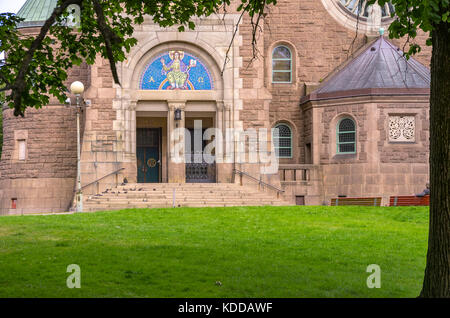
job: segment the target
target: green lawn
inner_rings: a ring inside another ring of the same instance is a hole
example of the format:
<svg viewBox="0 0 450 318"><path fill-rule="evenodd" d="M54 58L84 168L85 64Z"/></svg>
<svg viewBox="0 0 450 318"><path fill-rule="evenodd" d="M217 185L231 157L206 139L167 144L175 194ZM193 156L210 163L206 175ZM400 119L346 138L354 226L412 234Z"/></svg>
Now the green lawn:
<svg viewBox="0 0 450 318"><path fill-rule="evenodd" d="M420 291L425 265L428 225L428 208L417 207L378 208L374 207L242 207L238 208L192 208L132 210L64 215L0 217L0 297L416 297ZM81 268L81 289L66 288L66 269L69 264L78 264ZM369 289L366 285L368 264L378 264L381 268L381 289Z"/></svg>

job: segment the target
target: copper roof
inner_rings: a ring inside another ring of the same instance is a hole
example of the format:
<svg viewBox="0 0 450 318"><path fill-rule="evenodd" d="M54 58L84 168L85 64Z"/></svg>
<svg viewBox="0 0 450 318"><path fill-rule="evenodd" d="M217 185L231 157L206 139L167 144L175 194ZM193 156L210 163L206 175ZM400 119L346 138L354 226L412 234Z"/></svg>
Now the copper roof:
<svg viewBox="0 0 450 318"><path fill-rule="evenodd" d="M41 27L44 23L50 16L57 4L57 0L27 0L18 12L16 16L26 19L18 25L19 28L32 27Z"/></svg>
<svg viewBox="0 0 450 318"><path fill-rule="evenodd" d="M404 57L402 51L384 38L380 36L360 54L352 60L340 70L334 74L317 89L310 94L301 99L301 103L314 100L370 95L401 95L428 94L430 85L430 73L429 69L412 58L408 60Z"/></svg>

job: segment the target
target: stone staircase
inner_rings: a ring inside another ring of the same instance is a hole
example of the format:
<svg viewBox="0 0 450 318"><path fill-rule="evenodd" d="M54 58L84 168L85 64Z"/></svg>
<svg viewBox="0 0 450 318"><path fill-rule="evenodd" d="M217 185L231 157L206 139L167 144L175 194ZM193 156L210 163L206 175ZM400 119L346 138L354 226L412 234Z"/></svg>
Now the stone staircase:
<svg viewBox="0 0 450 318"><path fill-rule="evenodd" d="M278 199L275 191L260 191L253 187L245 186L229 183L195 183L177 184L167 183L165 184L135 183L133 184L121 185L115 188L107 190L100 194L87 196L84 202L84 211L89 212L103 210L114 210L130 208L153 208L182 207L219 207L242 206L263 206L267 205L274 206L290 205L280 197Z"/></svg>

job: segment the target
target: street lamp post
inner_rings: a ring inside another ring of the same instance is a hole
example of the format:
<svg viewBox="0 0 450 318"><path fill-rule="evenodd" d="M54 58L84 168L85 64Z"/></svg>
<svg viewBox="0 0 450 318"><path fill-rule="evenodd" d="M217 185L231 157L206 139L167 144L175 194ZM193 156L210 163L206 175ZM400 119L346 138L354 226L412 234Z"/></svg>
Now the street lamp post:
<svg viewBox="0 0 450 318"><path fill-rule="evenodd" d="M71 84L70 89L71 93L76 96L77 112L77 181L76 204L76 212L83 212L83 200L81 184L81 153L80 130L80 116L81 110L80 99L81 95L84 91L84 86L80 81L76 81Z"/></svg>

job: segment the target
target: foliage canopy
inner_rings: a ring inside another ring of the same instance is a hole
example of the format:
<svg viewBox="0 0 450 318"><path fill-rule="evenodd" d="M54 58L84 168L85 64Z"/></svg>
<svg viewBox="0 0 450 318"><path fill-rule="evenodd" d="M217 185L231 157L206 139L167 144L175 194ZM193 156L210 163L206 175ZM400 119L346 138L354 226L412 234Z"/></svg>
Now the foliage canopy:
<svg viewBox="0 0 450 318"><path fill-rule="evenodd" d="M450 8L449 6L450 0L369 0L369 4L373 4L377 1L382 6L390 1L395 7L395 16L393 12L394 20L389 27L389 36L392 38L400 38L407 37L408 40L416 37L419 29L429 33L430 37L427 41L427 45L431 45L432 32L438 25L447 24L450 20ZM420 52L421 48L417 43L410 43L409 51L405 52L408 57L413 54Z"/></svg>
<svg viewBox="0 0 450 318"><path fill-rule="evenodd" d="M114 81L120 84L115 64L124 60L127 52L138 42L133 36L134 26L144 23L144 16L151 16L153 21L163 27L178 26L179 31L195 28L195 19L221 13L226 13L231 0L185 0L181 1L153 0L60 0L38 35L24 35L16 28L21 18L9 13L0 13L0 51L8 52L8 62L0 69L0 84L4 86L1 90L10 90L11 94L6 97L10 107L15 109L15 115L23 115L27 107L41 107L49 103L49 93L63 102L66 98L67 89L65 83L67 79L67 69L84 61L92 65L98 55L109 60ZM434 28L441 23L446 23L449 18L449 0L391 0L395 7L395 18L389 29L390 37L403 37L414 38L419 28L431 35ZM276 4L276 0L241 0L236 10L242 13L246 12L251 18L255 33L267 6ZM69 12L68 7L74 4L80 6L81 10L80 22L75 33L72 21L68 21L74 12ZM407 56L421 51L419 45L411 43ZM378 0L381 6L389 0ZM370 0L370 4L377 0Z"/></svg>
<svg viewBox="0 0 450 318"><path fill-rule="evenodd" d="M68 76L66 71L75 65L80 65L83 61L92 65L98 55L109 60L115 83L120 84L115 64L125 60L126 54L138 42L133 36L134 26L144 23L144 16L149 15L155 23L163 27L178 26L179 31L195 28L195 19L226 12L231 0L185 0L181 1L151 0L59 0L56 7L37 35L24 35L16 28L21 18L9 13L0 13L0 51L7 52L7 62L0 71L0 83L4 85L3 90L11 90L11 94L7 96L7 101L16 115L23 115L26 107L41 107L49 103L49 93L63 102L66 98L67 89L64 83ZM276 4L276 0L242 0L237 8L238 12L246 13L258 23L267 4ZM74 33L74 9L69 12L68 5L78 5L81 9L80 22Z"/></svg>

